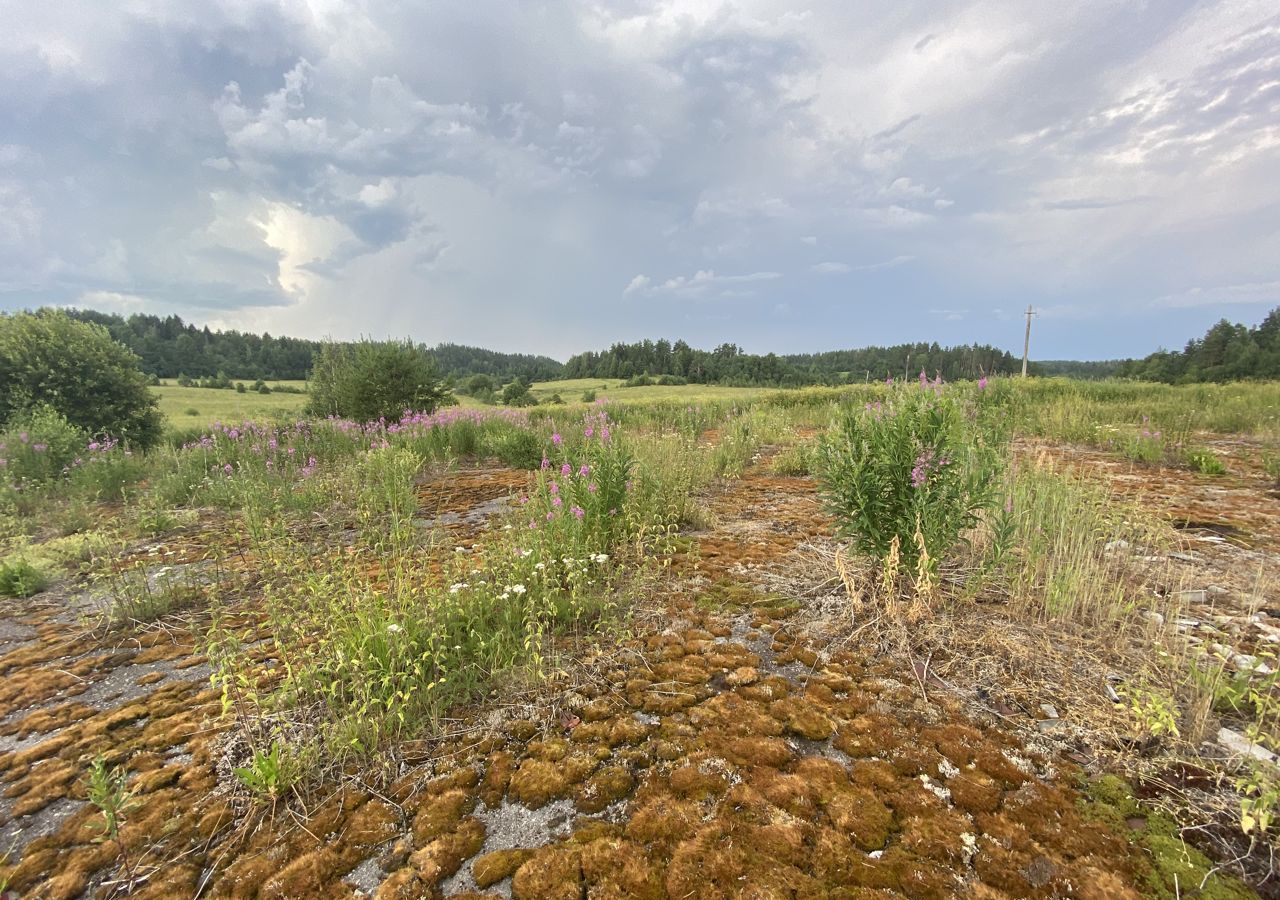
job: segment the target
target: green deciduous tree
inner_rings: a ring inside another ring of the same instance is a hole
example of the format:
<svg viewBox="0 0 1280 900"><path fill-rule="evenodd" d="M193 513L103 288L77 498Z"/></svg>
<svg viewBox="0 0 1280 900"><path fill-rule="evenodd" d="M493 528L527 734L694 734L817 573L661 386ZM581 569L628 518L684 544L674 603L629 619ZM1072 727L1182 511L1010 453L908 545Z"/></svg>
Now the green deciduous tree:
<svg viewBox="0 0 1280 900"><path fill-rule="evenodd" d="M105 327L75 320L60 311L44 310L39 312L0 316L0 425L44 405L57 412L71 424L93 435L109 435L144 449L159 441L162 431L162 418L134 353L111 338Z"/></svg>
<svg viewBox="0 0 1280 900"><path fill-rule="evenodd" d="M433 360L423 349L407 341L364 341L354 345L330 343L321 346L311 373L309 412L323 416L334 415L362 422L378 420L398 421L406 410L431 412L451 399Z"/></svg>

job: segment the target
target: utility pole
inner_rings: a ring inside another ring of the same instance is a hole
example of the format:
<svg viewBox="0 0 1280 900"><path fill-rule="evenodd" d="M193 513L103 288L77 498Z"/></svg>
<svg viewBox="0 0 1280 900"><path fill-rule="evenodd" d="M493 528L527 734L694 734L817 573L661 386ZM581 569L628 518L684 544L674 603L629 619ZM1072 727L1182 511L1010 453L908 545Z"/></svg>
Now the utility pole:
<svg viewBox="0 0 1280 900"><path fill-rule="evenodd" d="M1029 305L1025 314L1027 319L1024 343L1024 351L1022 359L1022 369L1021 376L1024 380L1027 376L1029 347L1031 328L1031 323L1034 312L1032 306Z"/></svg>

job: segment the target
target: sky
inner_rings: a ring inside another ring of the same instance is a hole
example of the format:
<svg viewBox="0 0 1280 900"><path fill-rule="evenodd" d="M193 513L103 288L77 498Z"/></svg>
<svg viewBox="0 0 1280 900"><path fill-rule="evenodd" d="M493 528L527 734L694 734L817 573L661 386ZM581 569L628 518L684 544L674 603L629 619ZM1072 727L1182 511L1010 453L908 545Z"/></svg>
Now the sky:
<svg viewBox="0 0 1280 900"><path fill-rule="evenodd" d="M1280 299L1280 14L1274 0L989 2L805 0L546 2L355 0L0 0L0 310L56 305L179 316L203 325L305 337L406 337L557 356L647 337L785 353L917 341L989 343L1020 353L1027 305L1034 307L1032 358L1106 359L1180 346L1222 317L1255 325Z"/></svg>

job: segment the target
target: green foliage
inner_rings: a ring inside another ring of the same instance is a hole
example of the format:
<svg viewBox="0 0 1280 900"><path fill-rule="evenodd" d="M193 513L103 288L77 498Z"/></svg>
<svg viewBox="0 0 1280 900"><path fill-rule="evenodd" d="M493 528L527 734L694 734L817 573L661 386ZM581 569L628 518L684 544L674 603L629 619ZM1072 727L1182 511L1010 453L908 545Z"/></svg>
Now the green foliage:
<svg viewBox="0 0 1280 900"><path fill-rule="evenodd" d="M49 584L49 578L45 571L23 556L12 556L0 561L0 596L21 598L30 596L43 590Z"/></svg>
<svg viewBox="0 0 1280 900"><path fill-rule="evenodd" d="M118 767L108 769L105 757L97 756L92 761L86 786L88 799L100 812L102 817L100 821L91 824L101 832L95 842L118 841L120 829L124 823L124 817L139 805L127 788L127 773Z"/></svg>
<svg viewBox="0 0 1280 900"><path fill-rule="evenodd" d="M236 767L232 770L242 784L253 793L274 802L293 784L297 774L296 767L282 748L279 742L273 741L268 752L255 749L248 765L244 767Z"/></svg>
<svg viewBox="0 0 1280 900"><path fill-rule="evenodd" d="M1185 464L1192 470L1202 474L1213 475L1223 475L1227 473L1226 466L1218 456L1208 449L1202 448L1188 448L1181 453Z"/></svg>
<svg viewBox="0 0 1280 900"><path fill-rule="evenodd" d="M581 399L583 403L594 403L598 397L595 390L587 389L589 390L584 391Z"/></svg>
<svg viewBox="0 0 1280 900"><path fill-rule="evenodd" d="M105 329L72 319L64 313L46 310L35 314L0 315L0 382L5 388L0 394L0 423L7 423L44 405L55 410L74 426L92 435L111 435L143 450L159 442L163 422L134 353L112 339Z"/></svg>
<svg viewBox="0 0 1280 900"><path fill-rule="evenodd" d="M1244 379L1280 379L1280 307L1271 310L1259 325L1252 328L1223 319L1209 329L1202 338L1190 340L1182 351L1159 351L1141 360L1132 361L1121 368L1119 374L1126 377L1171 383L1222 382Z"/></svg>
<svg viewBox="0 0 1280 900"><path fill-rule="evenodd" d="M786 387L819 384L883 382L886 376L899 376L909 367L913 372L923 367L931 374L940 373L944 379L977 378L984 374L1015 371L1021 364L1005 351L988 346L946 347L925 343L784 356L747 354L735 344L725 343L710 351L695 349L683 341L647 340L630 344L616 343L606 351L581 353L570 358L564 367L562 378L621 378L630 386L683 383Z"/></svg>
<svg viewBox="0 0 1280 900"><path fill-rule="evenodd" d="M407 341L377 341L365 340L353 346L330 343L321 346L310 377L311 400L308 408L314 414L322 416L338 416L361 422L398 421L406 411L432 412L450 398L433 361L422 349Z"/></svg>
<svg viewBox="0 0 1280 900"><path fill-rule="evenodd" d="M522 379L517 378L505 386L502 393L502 401L505 405L513 407L524 407L536 405L538 400L532 395L529 384Z"/></svg>
<svg viewBox="0 0 1280 900"><path fill-rule="evenodd" d="M848 409L818 446L818 465L822 496L842 535L849 539L856 553L875 560L885 560L893 551L913 570L923 561L930 570L960 539L963 531L975 525L992 498L994 482L1003 465L1003 438L974 424L974 410L967 410L955 393L915 386L896 389L886 403Z"/></svg>
<svg viewBox="0 0 1280 900"><path fill-rule="evenodd" d="M81 429L70 424L62 414L45 405L25 410L14 417L0 436L0 483L7 481L19 487L44 484L62 478L86 450L86 436Z"/></svg>

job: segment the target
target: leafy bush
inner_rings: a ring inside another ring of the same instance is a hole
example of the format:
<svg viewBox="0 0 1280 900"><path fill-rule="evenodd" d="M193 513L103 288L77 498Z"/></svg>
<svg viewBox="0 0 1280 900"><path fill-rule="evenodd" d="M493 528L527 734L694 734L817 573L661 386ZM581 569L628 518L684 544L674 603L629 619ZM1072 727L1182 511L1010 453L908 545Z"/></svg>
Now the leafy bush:
<svg viewBox="0 0 1280 900"><path fill-rule="evenodd" d="M46 573L27 559L20 557L11 557L0 562L0 596L15 597L27 597L39 592L47 586L49 579Z"/></svg>
<svg viewBox="0 0 1280 900"><path fill-rule="evenodd" d="M583 403L594 403L597 397L596 390L585 390L581 398Z"/></svg>
<svg viewBox="0 0 1280 900"><path fill-rule="evenodd" d="M521 379L517 378L505 386L502 393L502 401L506 406L523 407L536 405L537 401L531 393L529 384Z"/></svg>
<svg viewBox="0 0 1280 900"><path fill-rule="evenodd" d="M981 427L975 409L966 409L955 395L932 387L898 387L885 402L849 409L819 444L817 457L823 500L836 520L839 533L850 540L856 554L882 561L893 555L912 570L936 571L937 564L959 541L964 530L973 526L993 495L993 482L1003 467L1002 436Z"/></svg>
<svg viewBox="0 0 1280 900"><path fill-rule="evenodd" d="M329 343L322 346L316 357L311 376L311 399L308 408L311 413L323 416L340 416L363 423L379 420L398 421L405 411L432 412L450 398L432 358L422 349L407 341L363 341L353 346Z"/></svg>
<svg viewBox="0 0 1280 900"><path fill-rule="evenodd" d="M163 425L156 398L149 392L145 376L139 369L136 355L112 339L104 327L74 320L59 311L0 315L0 383L6 387L0 394L0 424L6 424L44 404L59 412L72 425L90 434L115 436L138 448L148 448L160 440Z"/></svg>

